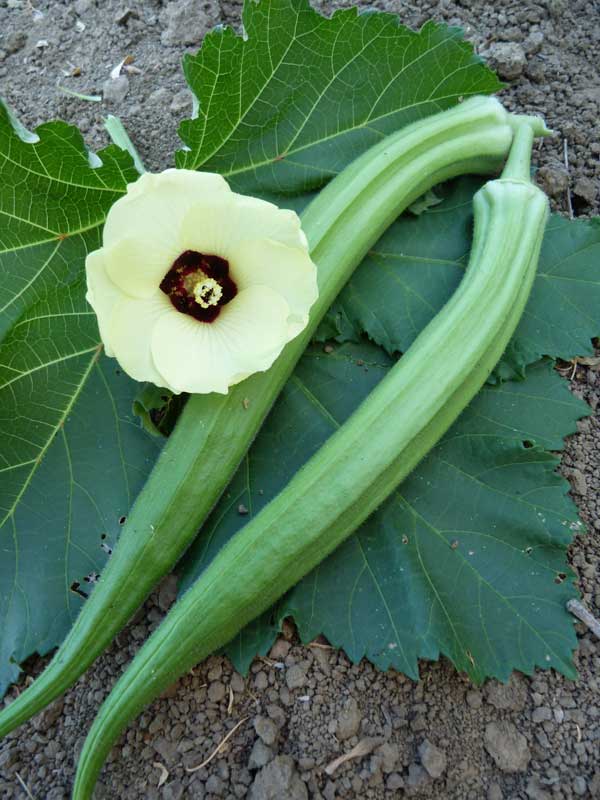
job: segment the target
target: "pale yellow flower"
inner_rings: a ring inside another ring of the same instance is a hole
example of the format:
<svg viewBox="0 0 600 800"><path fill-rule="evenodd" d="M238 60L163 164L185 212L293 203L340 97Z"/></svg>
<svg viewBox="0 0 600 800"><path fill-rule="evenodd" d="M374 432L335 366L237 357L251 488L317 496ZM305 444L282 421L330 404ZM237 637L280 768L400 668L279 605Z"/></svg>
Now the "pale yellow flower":
<svg viewBox="0 0 600 800"><path fill-rule="evenodd" d="M226 393L230 387L257 371L267 370L287 343L301 332L308 322L308 312L318 296L316 270L308 252L308 245L297 215L267 202L232 192L224 179L217 174L171 169L158 174L144 173L110 209L103 232L103 247L89 254L86 260L87 298L96 313L105 350L136 380L148 381L176 392Z"/></svg>

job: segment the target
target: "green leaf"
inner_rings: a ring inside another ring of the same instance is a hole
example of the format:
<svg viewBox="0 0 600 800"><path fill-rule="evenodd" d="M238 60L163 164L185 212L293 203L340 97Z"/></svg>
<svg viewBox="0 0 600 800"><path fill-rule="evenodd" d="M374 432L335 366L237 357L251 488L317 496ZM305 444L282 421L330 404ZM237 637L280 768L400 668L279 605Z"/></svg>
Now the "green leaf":
<svg viewBox="0 0 600 800"><path fill-rule="evenodd" d="M462 97L496 92L502 85L462 38L462 30L428 21L418 34L401 25L396 15L385 13L361 13L355 8L337 11L328 19L310 8L308 0L245 0L243 12L244 38L229 28L219 28L207 35L199 54L184 58L184 73L198 101L198 117L181 123L180 136L188 147L177 154L177 166L219 172L232 181L237 190L252 193L300 193L319 187L358 155L387 134L415 120L455 104Z"/></svg>
<svg viewBox="0 0 600 800"><path fill-rule="evenodd" d="M265 655L269 652L281 626L276 623L276 609L271 609L244 627L238 634L226 647L223 651L230 659L240 673L246 675L253 661L257 655Z"/></svg>
<svg viewBox="0 0 600 800"><path fill-rule="evenodd" d="M35 651L44 653L61 642L81 604L81 596L70 588L76 581L84 587L84 576L101 570L108 547L157 454L157 443L145 434L132 416L131 405L138 386L116 370L116 362L103 358L95 316L85 300L84 260L87 253L100 246L102 226L108 209L137 175L128 156L112 145L95 156L87 151L78 130L59 121L43 125L32 135L16 124L11 114L0 103L0 473L0 691L18 675L18 663Z"/></svg>
<svg viewBox="0 0 600 800"><path fill-rule="evenodd" d="M392 225L350 280L331 309L318 334L320 340L334 337L341 341L358 341L363 333L390 352L405 352L417 335L455 291L464 271L470 248L472 224L472 196L481 184L480 179L465 177L438 189L438 194L445 194L444 202L415 217L405 215ZM514 337L496 373L504 379L523 375L526 366L546 355L568 359L574 356L593 353L591 339L600 333L600 269L600 219L570 221L553 214L547 226L537 276L529 302Z"/></svg>
<svg viewBox="0 0 600 800"><path fill-rule="evenodd" d="M343 647L354 662L367 655L382 670L392 666L416 678L418 658L436 659L442 652L477 682L491 675L505 680L513 668L530 674L536 665L575 675L570 655L576 644L572 621L564 606L575 593L564 551L579 523L564 480L555 473L557 458L543 448L561 449L563 437L576 430L576 420L590 411L587 405L573 396L547 360L530 367L526 381L486 386L438 445L386 503L352 537L287 595L273 612L276 621L292 614L305 641L323 632L334 645ZM392 366L393 360L375 345L346 343L328 355L315 346L303 357L234 480L182 564L184 589L196 577L224 542L247 520L236 512L241 502L255 515L349 415ZM227 651L241 666L248 663L248 642L238 637ZM269 614L261 619L266 640L274 631ZM254 624L252 648L261 639Z"/></svg>

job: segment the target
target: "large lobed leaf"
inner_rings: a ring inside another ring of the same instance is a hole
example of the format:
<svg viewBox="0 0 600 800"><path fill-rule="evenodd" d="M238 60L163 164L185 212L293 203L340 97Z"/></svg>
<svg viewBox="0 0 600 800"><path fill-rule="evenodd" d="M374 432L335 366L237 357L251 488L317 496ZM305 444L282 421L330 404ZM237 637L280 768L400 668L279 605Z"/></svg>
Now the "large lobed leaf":
<svg viewBox="0 0 600 800"><path fill-rule="evenodd" d="M360 11L355 8L335 11L329 19L311 9L308 0L246 0L243 11L244 38L229 28L219 28L207 35L199 54L184 58L184 72L199 102L198 117L182 123L179 133L189 149L178 152L177 166L221 172L238 190L253 193L301 193L321 186L363 151L397 128L457 103L462 97L496 92L502 85L462 38L462 30L428 21L419 33L402 26L395 14Z"/></svg>
<svg viewBox="0 0 600 800"><path fill-rule="evenodd" d="M101 569L120 522L154 460L158 446L131 417L131 403L138 386L117 370L115 362L102 356L95 316L85 301L83 265L87 252L100 246L102 225L108 209L137 175L128 156L114 146L93 157L86 150L78 130L59 121L44 125L29 135L16 124L4 105L0 109L0 553L0 693L18 674L18 663L35 651L43 653L60 643L83 600L71 587Z"/></svg>
<svg viewBox="0 0 600 800"><path fill-rule="evenodd" d="M526 380L485 387L437 446L393 495L356 533L299 584L277 606L234 640L227 650L240 669L246 668L257 647L267 648L283 616L293 615L305 642L322 632L355 661L366 655L380 668L394 667L417 678L417 658L436 659L442 652L477 682L490 675L505 680L514 668L530 674L536 665L575 675L570 655L576 644L572 620L564 607L567 599L575 595L572 579L566 580L565 549L578 525L575 507L566 495L568 484L554 472L558 459L543 448L561 449L563 437L576 430L576 420L589 411L587 405L573 396L548 361L531 366ZM392 366L393 360L373 343L344 344L328 355L315 345L304 356L228 490L182 564L184 590L244 522L236 510L241 502L255 515L349 415Z"/></svg>

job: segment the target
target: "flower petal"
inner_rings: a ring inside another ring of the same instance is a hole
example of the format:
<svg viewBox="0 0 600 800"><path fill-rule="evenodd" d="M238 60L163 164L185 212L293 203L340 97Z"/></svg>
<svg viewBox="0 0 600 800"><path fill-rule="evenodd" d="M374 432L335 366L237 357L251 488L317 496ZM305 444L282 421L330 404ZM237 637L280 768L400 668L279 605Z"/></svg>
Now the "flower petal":
<svg viewBox="0 0 600 800"><path fill-rule="evenodd" d="M294 211L287 209L282 209L272 203L253 197L232 193L235 200L234 211L230 218L232 247L243 240L268 238L290 247L308 248L306 237L301 227L300 219Z"/></svg>
<svg viewBox="0 0 600 800"><path fill-rule="evenodd" d="M152 331L161 319L167 316L182 316L174 308L167 297L159 289L152 298L144 299L133 299L122 295L115 307L110 322L109 336L114 350L114 354L122 368L137 381L149 381L160 387L171 388L154 363L151 350Z"/></svg>
<svg viewBox="0 0 600 800"><path fill-rule="evenodd" d="M128 192L110 208L103 231L103 244L108 247L126 238L137 239L150 252L157 247L171 250L178 247L181 224L187 213L198 201L211 202L222 194L231 194L227 183L220 175L189 170L170 169L157 174L145 173L135 183L128 186Z"/></svg>
<svg viewBox="0 0 600 800"><path fill-rule="evenodd" d="M182 251L180 246L168 237L164 240L156 240L151 248L147 246L146 242L130 238L124 238L107 247L103 248L105 255L106 270L111 279L120 289L131 297L148 298L154 295L162 280L168 271Z"/></svg>
<svg viewBox="0 0 600 800"><path fill-rule="evenodd" d="M107 275L104 255L104 251L100 249L92 252L87 255L85 264L87 281L87 291L86 298L96 314L101 338L107 355L115 356L109 340L109 331L110 321L115 305L121 296L121 291L110 279Z"/></svg>
<svg viewBox="0 0 600 800"><path fill-rule="evenodd" d="M216 195L213 200L209 198L197 200L184 216L181 223L179 243L181 252L188 250L193 250L208 255L215 255L228 259L231 248L231 240L233 233L231 219L235 212L235 201L236 195L232 193L226 194Z"/></svg>
<svg viewBox="0 0 600 800"><path fill-rule="evenodd" d="M289 247L307 249L307 240L300 226L300 220L297 214L291 210L281 209L269 202L231 192L229 195L219 195L212 201L208 198L200 200L188 211L182 226L182 235L187 249L192 249L208 254L215 254L229 260L241 243L250 240L268 238Z"/></svg>
<svg viewBox="0 0 600 800"><path fill-rule="evenodd" d="M231 257L230 264L231 275L240 290L250 286L261 285L268 286L280 294L288 303L290 310L290 317L288 321L292 329L290 339L299 333L307 324L309 310L318 297L317 269L306 250L296 247L292 248L268 239L243 242Z"/></svg>
<svg viewBox="0 0 600 800"><path fill-rule="evenodd" d="M267 287L252 286L239 292L231 302L223 307L218 318L213 323L201 323L184 314L163 315L154 327L152 338L152 355L157 368L175 390L196 393L218 392L225 394L230 386L241 381L251 373L268 369L289 340L287 320L289 313L289 306L280 295Z"/></svg>

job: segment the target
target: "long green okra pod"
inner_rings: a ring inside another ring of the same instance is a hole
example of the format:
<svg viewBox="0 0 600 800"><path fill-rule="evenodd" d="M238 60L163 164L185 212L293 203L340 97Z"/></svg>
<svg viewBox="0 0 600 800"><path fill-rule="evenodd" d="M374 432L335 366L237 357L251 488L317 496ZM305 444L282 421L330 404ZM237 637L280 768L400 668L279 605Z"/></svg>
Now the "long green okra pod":
<svg viewBox="0 0 600 800"><path fill-rule="evenodd" d="M319 298L312 309L308 328L287 346L270 371L255 375L231 389L228 395L197 395L190 398L128 518L116 548L72 628L45 672L0 714L0 737L39 711L74 682L114 638L163 575L168 573L194 538L200 526L230 480L271 407L325 313L360 261L389 225L411 202L437 183L463 173L488 174L497 170L506 156L512 140L512 119L495 98L478 97L406 127L370 149L342 172L318 196L302 215L302 223L318 268Z"/></svg>
<svg viewBox="0 0 600 800"><path fill-rule="evenodd" d="M534 278L548 211L547 198L528 179L533 130L528 122L517 124L514 144L501 179L488 182L474 197L475 225L473 246L467 271L457 291L400 360L348 420L298 472L283 491L227 543L142 648L100 710L82 750L73 796L74 800L88 800L106 755L122 729L144 706L193 665L233 637L247 623L272 604L343 541L381 503L439 439L485 382L510 340L527 301Z"/></svg>

